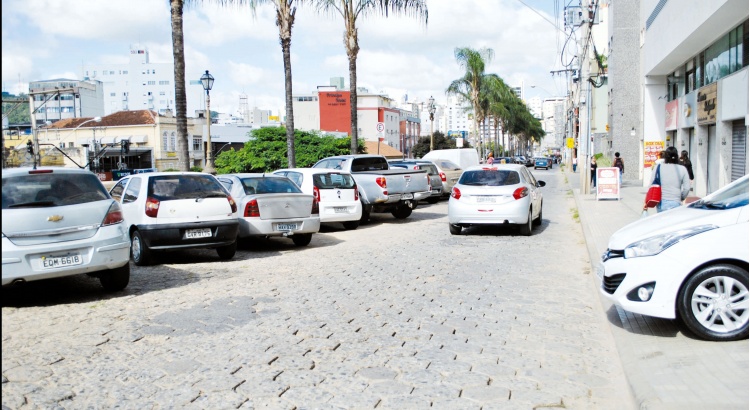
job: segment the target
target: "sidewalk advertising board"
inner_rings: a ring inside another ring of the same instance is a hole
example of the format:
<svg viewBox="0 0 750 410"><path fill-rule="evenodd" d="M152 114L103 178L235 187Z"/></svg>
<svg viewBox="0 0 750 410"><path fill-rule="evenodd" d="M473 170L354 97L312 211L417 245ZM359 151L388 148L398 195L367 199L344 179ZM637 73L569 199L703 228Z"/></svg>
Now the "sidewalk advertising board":
<svg viewBox="0 0 750 410"><path fill-rule="evenodd" d="M598 167L596 171L596 188L597 200L604 199L620 199L620 181L619 168L615 167Z"/></svg>

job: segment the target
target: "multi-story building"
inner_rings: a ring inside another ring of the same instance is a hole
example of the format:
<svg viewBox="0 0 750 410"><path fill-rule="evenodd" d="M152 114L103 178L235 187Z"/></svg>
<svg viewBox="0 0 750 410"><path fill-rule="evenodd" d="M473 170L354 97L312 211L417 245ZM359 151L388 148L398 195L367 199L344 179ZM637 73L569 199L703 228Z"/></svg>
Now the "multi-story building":
<svg viewBox="0 0 750 410"><path fill-rule="evenodd" d="M162 63L150 63L148 50L142 49L131 49L129 62L124 64L83 65L83 80L96 80L102 82L104 89L104 114L108 115L121 110L152 110L162 114L168 109L174 109L174 62Z"/></svg>
<svg viewBox="0 0 750 410"><path fill-rule="evenodd" d="M563 145L565 118L565 103L566 99L562 97L553 97L545 99L541 104L541 124L546 134L541 144L542 150L549 150L560 149Z"/></svg>
<svg viewBox="0 0 750 410"><path fill-rule="evenodd" d="M748 150L747 137L748 115L748 2L744 0L727 0L676 2L640 0L641 32L643 128L643 144L639 144L644 172L644 185L651 183L651 170L655 153L652 147L659 149L671 146L689 153L695 175L693 195L704 196L748 173Z"/></svg>
<svg viewBox="0 0 750 410"><path fill-rule="evenodd" d="M468 140L472 146L477 146L478 140L474 134L474 117L470 102L459 96L453 95L449 95L443 113L442 117L445 118L444 127L446 135L452 137L460 137Z"/></svg>
<svg viewBox="0 0 750 410"><path fill-rule="evenodd" d="M103 84L99 81L82 81L67 79L50 79L52 80L34 81L29 83L29 95L33 98L36 124L42 125L49 121L53 122L63 119L100 116L104 114Z"/></svg>

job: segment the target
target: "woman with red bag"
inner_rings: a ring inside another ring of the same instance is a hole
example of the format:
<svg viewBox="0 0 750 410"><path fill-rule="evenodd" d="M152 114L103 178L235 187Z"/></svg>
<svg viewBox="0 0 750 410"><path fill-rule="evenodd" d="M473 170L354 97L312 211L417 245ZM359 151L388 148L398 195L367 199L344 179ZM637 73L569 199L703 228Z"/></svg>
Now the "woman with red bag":
<svg viewBox="0 0 750 410"><path fill-rule="evenodd" d="M684 199L688 196L690 188L690 180L687 169L682 165L679 164L679 153L675 147L668 147L664 152L665 156L664 163L657 165L657 171L660 175L661 195L661 201L657 207L657 211L660 212L679 207Z"/></svg>

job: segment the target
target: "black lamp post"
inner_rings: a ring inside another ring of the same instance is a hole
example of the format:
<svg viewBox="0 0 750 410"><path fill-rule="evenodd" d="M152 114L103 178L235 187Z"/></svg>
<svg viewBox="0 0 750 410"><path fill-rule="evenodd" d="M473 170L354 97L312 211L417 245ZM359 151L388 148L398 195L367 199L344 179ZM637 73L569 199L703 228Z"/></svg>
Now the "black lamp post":
<svg viewBox="0 0 750 410"><path fill-rule="evenodd" d="M204 89L206 92L206 104L207 126L207 132L206 139L207 143L206 156L206 163L204 171L205 172L215 175L216 173L214 168L212 150L210 128L211 124L210 101L210 97L209 93L213 86L214 82L214 78L207 69L204 75L201 76L200 80Z"/></svg>
<svg viewBox="0 0 750 410"><path fill-rule="evenodd" d="M428 109L430 121L430 150L431 152L434 148L434 133L433 128L434 118L434 114L436 110L434 103L434 98L431 96L428 101L429 105Z"/></svg>

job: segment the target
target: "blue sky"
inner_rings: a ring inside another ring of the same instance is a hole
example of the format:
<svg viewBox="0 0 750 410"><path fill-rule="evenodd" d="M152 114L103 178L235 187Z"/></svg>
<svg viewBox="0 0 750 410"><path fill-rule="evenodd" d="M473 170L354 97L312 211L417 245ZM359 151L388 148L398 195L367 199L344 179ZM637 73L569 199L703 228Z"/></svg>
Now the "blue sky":
<svg viewBox="0 0 750 410"><path fill-rule="evenodd" d="M399 99L407 93L411 100L425 100L432 95L440 103L445 101L445 90L451 81L461 77L462 72L454 57L455 47L491 48L496 52L486 72L499 74L511 85L520 86L523 80L527 97L565 94L564 78L550 76L550 71L561 69L559 53L565 36L541 16L562 26L563 0L428 0L429 20L426 26L414 18L369 16L359 22L358 86ZM28 91L28 82L61 77L81 79L81 64L123 63L128 61L130 48L138 46L149 50L151 62L172 62L170 11L167 0L2 0L2 88L9 92ZM239 94L247 94L249 105L278 112L284 107L283 65L273 5L258 6L254 17L248 7L219 7L205 0L185 10L186 79L198 79L207 68L217 78L211 94L211 108L220 112L235 113L239 105ZM298 10L292 38L292 65L294 94L309 94L319 85L328 85L330 77L344 77L348 87L348 63L343 44L344 22L336 15L320 15L310 6L301 5ZM201 93L188 91L188 114L202 105Z"/></svg>

